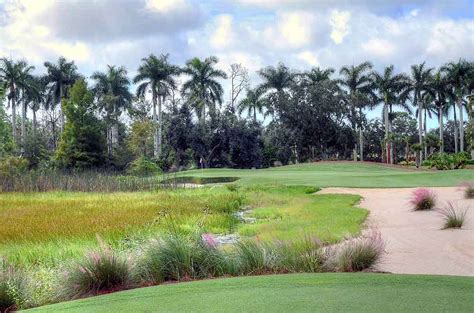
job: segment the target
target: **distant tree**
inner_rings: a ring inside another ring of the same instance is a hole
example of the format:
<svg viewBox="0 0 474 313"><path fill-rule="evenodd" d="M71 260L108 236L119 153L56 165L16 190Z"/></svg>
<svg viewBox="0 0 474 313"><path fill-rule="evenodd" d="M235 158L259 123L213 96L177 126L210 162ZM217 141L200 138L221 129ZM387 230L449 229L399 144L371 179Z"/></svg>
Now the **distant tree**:
<svg viewBox="0 0 474 313"><path fill-rule="evenodd" d="M255 123L257 120L257 112L263 114L264 109L267 107L267 102L265 98L263 98L262 88L256 88L254 89L249 89L247 90L245 98L240 101L238 107L240 115L243 111L247 110L249 117L253 112L253 118Z"/></svg>
<svg viewBox="0 0 474 313"><path fill-rule="evenodd" d="M159 58L152 54L147 57L142 59L142 63L138 69L138 73L134 78L133 83L138 84L137 91L137 96L141 97L145 97L146 92L151 91L153 107L153 121L155 129L154 138L154 158L160 158L162 149L162 131L163 127L162 118L162 102L164 97L170 94L171 90L177 87L176 77L180 72L179 67L170 64L168 60L169 55L161 55Z"/></svg>
<svg viewBox="0 0 474 313"><path fill-rule="evenodd" d="M362 129L363 109L371 103L370 97L372 93L374 86L369 72L372 68L372 64L369 62L364 62L358 65L346 66L342 67L339 73L343 77L339 81L342 86L346 87L349 93L350 114L350 118L354 132L359 134L360 161L363 161L363 131ZM353 152L354 160L357 161L357 141L356 141Z"/></svg>
<svg viewBox="0 0 474 313"><path fill-rule="evenodd" d="M129 90L130 85L130 81L127 76L127 72L125 68L108 65L106 72L95 72L91 77L96 83L93 89L101 109L105 112L106 121L108 126L107 133L108 149L110 155L118 148L119 138L119 117L124 109L130 108L132 97L132 95Z"/></svg>
<svg viewBox="0 0 474 313"><path fill-rule="evenodd" d="M130 149L136 157L149 157L153 150L153 144L154 130L155 128L151 120L146 119L138 120L133 122L131 126L131 130L128 139L128 145Z"/></svg>
<svg viewBox="0 0 474 313"><path fill-rule="evenodd" d="M189 106L185 103L179 108L174 108L170 115L169 125L167 133L167 141L174 153L175 158L174 165L178 167L189 163L191 156L187 152L191 149L194 131L195 127L192 120L192 114Z"/></svg>
<svg viewBox="0 0 474 313"><path fill-rule="evenodd" d="M249 88L250 81L248 71L242 64L238 64L234 63L230 67L228 76L230 81L231 86L230 93L230 106L232 111L234 111L236 107L239 97L244 90Z"/></svg>
<svg viewBox="0 0 474 313"><path fill-rule="evenodd" d="M66 121L64 130L62 134L56 154L56 159L61 166L68 168L85 168L98 167L105 164L105 143L102 124L95 115L94 97L92 92L88 90L86 82L81 78L71 88L69 97L63 104Z"/></svg>
<svg viewBox="0 0 474 313"><path fill-rule="evenodd" d="M48 90L47 108L54 109L59 103L60 109L60 122L61 132L64 128L65 123L63 110L60 105L67 96L69 88L81 77L77 71L77 67L74 63L74 61L69 62L61 55L55 64L51 62L45 62L44 65L46 67L47 71L45 78Z"/></svg>
<svg viewBox="0 0 474 313"><path fill-rule="evenodd" d="M454 99L458 107L459 113L459 147L461 152L465 151L464 150L464 120L463 116L464 108L463 98L469 94L468 85L469 85L468 80L469 80L470 64L466 61L461 59L457 62L451 62L444 66L443 66L442 70L447 74L447 79L452 85L454 89Z"/></svg>
<svg viewBox="0 0 474 313"><path fill-rule="evenodd" d="M282 63L278 63L277 67L271 66L261 69L258 73L263 81L257 88L265 92L270 92L269 97L269 101L272 105L272 107L269 107L270 113L274 113L279 114L279 112L282 108L284 95L285 91L289 89L295 81L295 76L287 66Z"/></svg>
<svg viewBox="0 0 474 313"><path fill-rule="evenodd" d="M418 118L418 144L423 148L423 129L424 131L423 122L423 108L424 103L422 97L422 93L431 91L432 85L432 76L433 68L427 68L425 62L417 65L411 65L411 77L410 84L408 88L413 94L413 105L417 108ZM420 163L423 158L421 151L420 150Z"/></svg>
<svg viewBox="0 0 474 313"><path fill-rule="evenodd" d="M407 111L410 112L409 108L405 101L408 95L407 91L408 83L409 82L408 77L402 74L395 74L393 64L384 69L383 73L372 72L372 76L374 81L374 86L377 91L377 102L383 103L383 116L385 127L385 154L389 163L393 164L394 160L393 153L392 131L393 109L392 109L394 105L399 105Z"/></svg>
<svg viewBox="0 0 474 313"><path fill-rule="evenodd" d="M13 148L13 142L12 138L11 127L8 121L8 118L5 112L3 105L4 100L5 96L5 89L2 87L0 87L0 159L5 157L10 154Z"/></svg>
<svg viewBox="0 0 474 313"><path fill-rule="evenodd" d="M203 123L205 122L206 108L208 108L211 116L215 114L216 109L215 107L216 103L221 106L224 90L218 80L227 78L227 75L224 71L216 69L215 66L218 62L217 57L211 56L203 60L196 58L187 61L183 72L189 76L188 80L183 83L183 92L187 97L197 113Z"/></svg>
<svg viewBox="0 0 474 313"><path fill-rule="evenodd" d="M321 82L330 80L331 79L331 75L336 71L332 68L322 69L318 67L313 67L309 72L305 73L304 74L305 79L311 84L317 84Z"/></svg>

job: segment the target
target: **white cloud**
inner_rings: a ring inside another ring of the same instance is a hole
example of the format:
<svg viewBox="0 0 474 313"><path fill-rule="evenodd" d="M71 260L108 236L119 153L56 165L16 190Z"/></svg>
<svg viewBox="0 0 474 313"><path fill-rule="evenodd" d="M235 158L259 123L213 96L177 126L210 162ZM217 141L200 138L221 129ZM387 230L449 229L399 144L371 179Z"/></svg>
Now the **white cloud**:
<svg viewBox="0 0 474 313"><path fill-rule="evenodd" d="M349 26L348 24L350 20L351 13L347 11L343 11L333 10L330 17L329 24L331 25L332 29L330 37L337 44L341 44L343 41L345 36L349 35Z"/></svg>
<svg viewBox="0 0 474 313"><path fill-rule="evenodd" d="M317 57L313 52L309 51L304 51L298 54L297 53L297 58L304 61L311 66L318 66L320 65L319 61Z"/></svg>
<svg viewBox="0 0 474 313"><path fill-rule="evenodd" d="M214 31L211 37L211 43L214 48L219 49L225 48L231 44L233 40L233 36L232 25L233 19L231 15L221 15L216 18L216 22L214 26Z"/></svg>
<svg viewBox="0 0 474 313"><path fill-rule="evenodd" d="M170 12L176 10L182 10L186 8L189 4L184 0L146 0L146 8L147 8L151 10L157 11L161 13L165 13Z"/></svg>
<svg viewBox="0 0 474 313"><path fill-rule="evenodd" d="M311 34L309 26L312 19L312 17L310 14L303 12L293 12L289 13L283 13L280 18L279 30L283 38L289 46L295 48L304 46L310 43L311 39Z"/></svg>
<svg viewBox="0 0 474 313"><path fill-rule="evenodd" d="M366 52L369 60L373 54L377 57L388 57L394 54L395 50L395 45L391 42L387 40L378 38L372 38L367 42L363 44L362 45L362 49Z"/></svg>

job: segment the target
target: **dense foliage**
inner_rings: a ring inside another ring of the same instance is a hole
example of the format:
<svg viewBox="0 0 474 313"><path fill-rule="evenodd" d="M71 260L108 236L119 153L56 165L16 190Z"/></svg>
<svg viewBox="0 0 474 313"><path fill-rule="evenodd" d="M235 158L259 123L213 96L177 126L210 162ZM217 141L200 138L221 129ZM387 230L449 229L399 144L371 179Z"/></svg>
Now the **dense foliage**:
<svg viewBox="0 0 474 313"><path fill-rule="evenodd" d="M61 57L56 63L46 62L44 76L35 76L28 62L4 58L0 59L0 158L18 156L27 160L29 168L100 169L126 171L136 174L206 167L256 168L317 160L336 159L366 160L393 163L428 165L441 169L455 168L459 166L437 166L445 159L458 158L444 154L474 151L473 94L474 67L472 62L461 60L449 63L437 69L430 68L424 63L411 66L411 73L397 73L393 64L378 72L370 62L342 67L338 72L331 68L296 72L282 63L264 68L257 72L261 82L250 88L248 72L241 64L233 64L227 72L217 68L218 58L191 59L182 68L170 63L168 54L158 56L150 55L143 59L135 77L129 77L125 67L108 65L105 71L94 72L90 78L83 78L74 62ZM368 111L381 106L383 114L382 118L368 119ZM436 117L439 123L438 129L427 130L427 119ZM224 102L227 76L231 85L230 102ZM132 92L132 82L136 84L135 97ZM473 153L465 158L474 158ZM467 124L464 117L467 111Z"/></svg>

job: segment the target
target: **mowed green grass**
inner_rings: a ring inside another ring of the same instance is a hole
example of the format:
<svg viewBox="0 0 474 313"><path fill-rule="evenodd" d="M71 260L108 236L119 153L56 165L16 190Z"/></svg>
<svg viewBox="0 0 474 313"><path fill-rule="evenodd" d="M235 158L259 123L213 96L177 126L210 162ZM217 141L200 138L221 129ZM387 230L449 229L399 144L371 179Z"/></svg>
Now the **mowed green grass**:
<svg viewBox="0 0 474 313"><path fill-rule="evenodd" d="M472 294L474 287L474 279L465 277L375 274L369 273L327 273L323 274L297 274L219 279L144 288L41 307L30 312L208 312L472 312L474 301Z"/></svg>
<svg viewBox="0 0 474 313"><path fill-rule="evenodd" d="M272 183L278 183L288 185L308 185L320 187L358 187L365 188L390 187L455 186L462 182L469 181L474 181L474 170L468 169L444 171L419 170L388 167L380 164L348 162L322 162L318 163L308 163L274 168L251 170L229 169L210 169L186 171L180 174L186 176L211 177L241 177L237 184L246 185Z"/></svg>

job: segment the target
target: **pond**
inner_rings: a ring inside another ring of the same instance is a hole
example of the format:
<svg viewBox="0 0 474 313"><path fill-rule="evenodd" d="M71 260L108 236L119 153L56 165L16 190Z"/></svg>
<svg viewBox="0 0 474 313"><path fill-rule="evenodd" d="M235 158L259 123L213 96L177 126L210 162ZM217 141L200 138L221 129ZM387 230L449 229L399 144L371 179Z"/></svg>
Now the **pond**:
<svg viewBox="0 0 474 313"><path fill-rule="evenodd" d="M190 184L203 185L208 184L227 183L236 181L240 178L238 177L202 177L187 176L183 177L176 177L169 179L164 180L163 179L162 184Z"/></svg>

